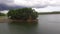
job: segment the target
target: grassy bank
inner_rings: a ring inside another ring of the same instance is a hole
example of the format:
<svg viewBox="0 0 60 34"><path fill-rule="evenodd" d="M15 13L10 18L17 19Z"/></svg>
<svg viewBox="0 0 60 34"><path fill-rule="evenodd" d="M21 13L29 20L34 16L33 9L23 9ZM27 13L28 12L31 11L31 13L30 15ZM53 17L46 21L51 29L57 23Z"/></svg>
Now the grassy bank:
<svg viewBox="0 0 60 34"><path fill-rule="evenodd" d="M0 16L0 23L3 23L8 22L9 18L8 20L7 16Z"/></svg>

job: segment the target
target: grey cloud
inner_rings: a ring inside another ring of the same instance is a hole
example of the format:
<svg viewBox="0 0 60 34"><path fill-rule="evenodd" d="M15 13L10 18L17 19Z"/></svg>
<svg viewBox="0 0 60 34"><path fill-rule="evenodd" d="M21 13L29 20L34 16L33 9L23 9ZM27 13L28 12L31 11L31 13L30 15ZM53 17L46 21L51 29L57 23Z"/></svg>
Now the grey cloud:
<svg viewBox="0 0 60 34"><path fill-rule="evenodd" d="M23 8L25 6L19 6L14 4L13 1L14 0L0 0L0 11L3 10L15 9L18 8Z"/></svg>
<svg viewBox="0 0 60 34"><path fill-rule="evenodd" d="M44 3L45 2L41 3L37 1L37 5L36 3L35 5L36 0L35 1L35 2L33 1L32 3L32 0L28 1L30 0L24 0L28 2L26 3L30 2L31 2L32 6L29 5L31 4L27 4L27 6L25 2L25 4L21 5L23 4L19 5L15 4L14 1L15 0L0 0L0 10L6 10L19 8L29 7L34 8L43 8L48 6L48 4L44 4ZM24 2L24 1L23 0L23 2ZM34 2L35 3L33 3L33 2Z"/></svg>
<svg viewBox="0 0 60 34"><path fill-rule="evenodd" d="M9 6L5 4L0 4L0 11L3 10L15 9L18 8L24 8L24 6L16 6L12 7L14 6Z"/></svg>
<svg viewBox="0 0 60 34"><path fill-rule="evenodd" d="M11 6L15 5L14 2L14 0L0 0L0 4L5 4Z"/></svg>

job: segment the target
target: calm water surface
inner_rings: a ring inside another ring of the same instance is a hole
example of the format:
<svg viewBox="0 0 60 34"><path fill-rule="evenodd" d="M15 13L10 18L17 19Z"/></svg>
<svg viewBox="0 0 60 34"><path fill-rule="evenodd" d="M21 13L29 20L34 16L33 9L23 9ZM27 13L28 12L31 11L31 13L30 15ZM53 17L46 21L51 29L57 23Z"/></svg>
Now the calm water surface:
<svg viewBox="0 0 60 34"><path fill-rule="evenodd" d="M16 22L8 23L0 23L0 34L60 34L60 14L51 14L47 15L39 15L38 19L38 23L36 24L22 24L17 22L15 23Z"/></svg>

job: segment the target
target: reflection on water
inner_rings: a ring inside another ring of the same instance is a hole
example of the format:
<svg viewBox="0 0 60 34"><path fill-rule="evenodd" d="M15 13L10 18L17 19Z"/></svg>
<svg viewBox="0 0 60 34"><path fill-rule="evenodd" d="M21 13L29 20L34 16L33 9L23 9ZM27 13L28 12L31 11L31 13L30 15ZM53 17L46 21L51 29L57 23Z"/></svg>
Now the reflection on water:
<svg viewBox="0 0 60 34"><path fill-rule="evenodd" d="M0 34L37 34L37 23L32 24L34 23L31 24L29 22L28 25L25 21L24 23L19 22L13 21L9 23L0 23Z"/></svg>
<svg viewBox="0 0 60 34"><path fill-rule="evenodd" d="M13 22L9 24L10 33L15 34L37 34L37 24L27 24L26 22L22 23L17 22Z"/></svg>

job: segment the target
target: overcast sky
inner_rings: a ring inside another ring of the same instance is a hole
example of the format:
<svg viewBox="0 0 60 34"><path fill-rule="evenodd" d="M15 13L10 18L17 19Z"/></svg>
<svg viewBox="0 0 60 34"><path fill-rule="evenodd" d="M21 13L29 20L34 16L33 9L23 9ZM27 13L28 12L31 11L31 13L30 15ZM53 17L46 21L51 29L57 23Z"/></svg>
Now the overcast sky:
<svg viewBox="0 0 60 34"><path fill-rule="evenodd" d="M14 7L15 5L20 6L27 7L31 7L35 9L36 11L41 12L49 12L56 11L60 11L60 0L0 0L0 4L5 4L5 5Z"/></svg>

